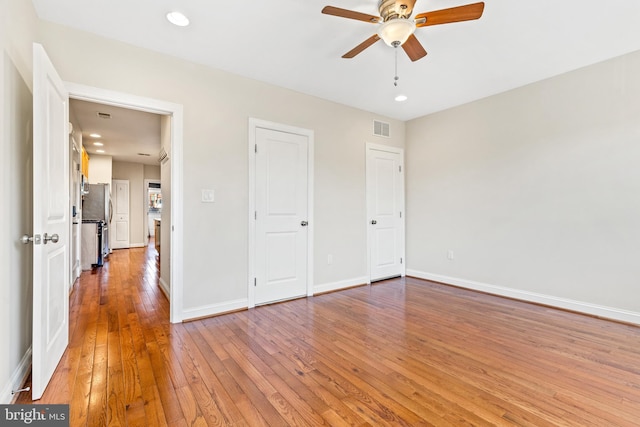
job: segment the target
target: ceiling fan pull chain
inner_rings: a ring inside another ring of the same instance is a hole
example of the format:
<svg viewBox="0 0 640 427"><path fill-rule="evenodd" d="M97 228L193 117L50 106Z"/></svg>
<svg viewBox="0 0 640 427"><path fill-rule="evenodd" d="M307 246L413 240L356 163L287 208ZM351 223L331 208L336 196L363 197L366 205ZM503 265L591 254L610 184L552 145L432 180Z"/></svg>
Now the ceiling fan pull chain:
<svg viewBox="0 0 640 427"><path fill-rule="evenodd" d="M398 85L398 80L399 80L397 68L398 68L398 51L397 46L394 47L395 55L395 69L394 86L397 87Z"/></svg>

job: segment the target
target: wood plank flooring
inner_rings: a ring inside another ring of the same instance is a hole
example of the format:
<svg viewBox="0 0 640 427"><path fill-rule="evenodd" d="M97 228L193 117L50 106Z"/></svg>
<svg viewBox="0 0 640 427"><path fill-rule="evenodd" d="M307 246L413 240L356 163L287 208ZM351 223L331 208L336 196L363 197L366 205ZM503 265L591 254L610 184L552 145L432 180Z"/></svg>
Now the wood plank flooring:
<svg viewBox="0 0 640 427"><path fill-rule="evenodd" d="M345 426L458 426L462 425L581 426L640 426L640 328L409 278L390 280L376 284L177 325L169 324L168 302L159 290L155 248L115 251L105 267L83 274L71 298L71 343L40 403L70 403L71 426ZM17 403L30 403L29 393L23 393Z"/></svg>

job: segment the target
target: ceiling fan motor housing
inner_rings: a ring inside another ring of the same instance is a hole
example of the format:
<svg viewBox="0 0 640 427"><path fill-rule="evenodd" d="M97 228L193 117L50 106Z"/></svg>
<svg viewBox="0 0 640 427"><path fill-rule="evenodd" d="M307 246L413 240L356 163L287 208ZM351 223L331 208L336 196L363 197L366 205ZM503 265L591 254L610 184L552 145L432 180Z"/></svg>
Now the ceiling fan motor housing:
<svg viewBox="0 0 640 427"><path fill-rule="evenodd" d="M378 8L380 15L384 22L393 19L406 19L410 17L412 13L415 0L379 0L378 4Z"/></svg>

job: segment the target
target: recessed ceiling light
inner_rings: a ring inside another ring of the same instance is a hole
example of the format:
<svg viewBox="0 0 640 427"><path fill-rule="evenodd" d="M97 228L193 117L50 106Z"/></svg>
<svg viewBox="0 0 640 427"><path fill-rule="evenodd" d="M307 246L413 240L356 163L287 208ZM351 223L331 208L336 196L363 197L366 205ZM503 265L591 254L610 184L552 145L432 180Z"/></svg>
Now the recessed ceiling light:
<svg viewBox="0 0 640 427"><path fill-rule="evenodd" d="M91 133L89 136L93 138L99 138L102 136L99 134L95 133Z"/></svg>
<svg viewBox="0 0 640 427"><path fill-rule="evenodd" d="M102 146L105 145L101 142L94 142L93 145L96 146Z"/></svg>
<svg viewBox="0 0 640 427"><path fill-rule="evenodd" d="M398 102L403 102L407 100L408 98L407 96L403 94L399 94L393 99Z"/></svg>
<svg viewBox="0 0 640 427"><path fill-rule="evenodd" d="M175 12L169 12L166 16L169 21L170 22L175 25L183 27L189 25L189 19L183 14L179 12L173 11Z"/></svg>
<svg viewBox="0 0 640 427"><path fill-rule="evenodd" d="M103 153L106 151L99 149L95 151L98 153Z"/></svg>

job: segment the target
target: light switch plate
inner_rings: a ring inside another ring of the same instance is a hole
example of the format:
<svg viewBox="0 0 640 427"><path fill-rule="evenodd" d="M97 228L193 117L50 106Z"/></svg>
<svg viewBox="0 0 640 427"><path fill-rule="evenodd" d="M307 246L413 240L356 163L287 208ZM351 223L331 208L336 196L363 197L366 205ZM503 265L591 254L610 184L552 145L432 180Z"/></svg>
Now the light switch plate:
<svg viewBox="0 0 640 427"><path fill-rule="evenodd" d="M201 202L206 203L213 203L214 201L214 190L210 189L203 189L202 188L201 193L202 191Z"/></svg>

